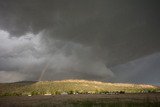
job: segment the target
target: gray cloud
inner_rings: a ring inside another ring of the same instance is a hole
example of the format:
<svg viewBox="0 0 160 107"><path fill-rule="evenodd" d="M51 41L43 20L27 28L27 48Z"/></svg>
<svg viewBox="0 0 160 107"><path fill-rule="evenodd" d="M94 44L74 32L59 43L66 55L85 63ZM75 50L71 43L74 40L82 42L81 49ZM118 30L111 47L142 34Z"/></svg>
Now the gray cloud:
<svg viewBox="0 0 160 107"><path fill-rule="evenodd" d="M113 67L144 56L154 53L159 52L160 48L160 43L159 30L160 26L159 19L160 18L159 11L159 1L147 0L120 0L81 0L77 1L73 0L31 0L33 1L27 0L0 0L0 27L1 31L0 38L0 71L7 72L13 71L18 72L24 72L28 75L35 75L25 78L34 80L40 77L40 72L44 70L45 66L48 65L47 71L44 75L43 79L52 79L75 78L81 78L103 80L111 80L114 76L115 71L111 72L108 68Z"/></svg>
<svg viewBox="0 0 160 107"><path fill-rule="evenodd" d="M53 40L49 41L48 39L47 44L42 38L43 32L40 33L36 35L32 34L27 34L19 38L9 36L9 33L6 32L1 30L0 33L0 47L1 45L0 50L4 50L0 52L0 71L2 78L3 77L0 82L4 82L8 78L12 76L11 80L5 82L7 82L19 80L55 80L67 78L76 78L85 79L89 77L88 79L104 80L110 80L108 79L114 76L113 72L108 69L102 61L102 60L95 56L93 52L92 47L85 46L81 44L70 42L65 42L58 40Z"/></svg>
<svg viewBox="0 0 160 107"><path fill-rule="evenodd" d="M148 83L158 85L160 84L159 72L160 68L159 63L160 65L160 53L155 53L157 54L153 54L136 60L129 62L125 64L123 64L113 67L112 70L116 72L115 75L114 81L118 82L122 82L139 83Z"/></svg>
<svg viewBox="0 0 160 107"><path fill-rule="evenodd" d="M0 71L0 82L15 82L25 80L26 76L25 78L25 74L22 74L18 72L18 73L14 71L7 72L5 71Z"/></svg>
<svg viewBox="0 0 160 107"><path fill-rule="evenodd" d="M99 1L95 0L82 0L78 1L70 0L69 1L63 0L60 1L56 0L36 0L32 1L24 0L23 1L19 0L12 1L6 0L1 0L0 5L0 28L8 31L12 35L18 36L23 35L28 32L36 34L42 31L46 31L45 38L47 35L51 38L63 40L68 41L76 42L93 46L103 53L101 56L103 60L105 57L105 63L109 66L116 65L146 55L159 51L160 47L159 28L160 28L159 17L160 19L158 1L145 0L141 1L134 0L134 1L123 0L121 1L117 0L113 1L109 0L103 0Z"/></svg>

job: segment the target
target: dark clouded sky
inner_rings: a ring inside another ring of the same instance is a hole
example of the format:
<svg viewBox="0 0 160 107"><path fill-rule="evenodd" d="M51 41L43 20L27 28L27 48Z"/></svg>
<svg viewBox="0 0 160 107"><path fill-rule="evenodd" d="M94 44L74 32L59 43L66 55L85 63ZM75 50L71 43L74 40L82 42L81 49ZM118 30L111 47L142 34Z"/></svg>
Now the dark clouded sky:
<svg viewBox="0 0 160 107"><path fill-rule="evenodd" d="M72 79L87 79L104 81L121 82L148 83L153 84L160 83L159 75L160 75L160 51L160 14L159 0L0 0L0 82L9 82L27 80L49 80Z"/></svg>

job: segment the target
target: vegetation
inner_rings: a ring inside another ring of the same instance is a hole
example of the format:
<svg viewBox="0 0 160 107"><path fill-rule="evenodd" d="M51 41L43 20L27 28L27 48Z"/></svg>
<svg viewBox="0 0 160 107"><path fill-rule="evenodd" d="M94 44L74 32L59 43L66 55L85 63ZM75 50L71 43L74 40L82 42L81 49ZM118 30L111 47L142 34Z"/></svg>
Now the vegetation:
<svg viewBox="0 0 160 107"><path fill-rule="evenodd" d="M6 97L0 97L0 107L160 107L160 93L146 93L142 94L132 93L127 93L129 94L112 95L108 95L102 94L104 95L98 94L93 95L91 94L87 94L69 95L63 95L45 96L41 95L28 97L26 96L22 96L16 97L18 96Z"/></svg>
<svg viewBox="0 0 160 107"><path fill-rule="evenodd" d="M151 102L143 100L145 101L141 102L135 102L129 101L131 102L126 102L122 101L121 103L121 101L109 102L110 103L105 102L101 102L97 103L98 102L89 101L75 102L70 104L70 106L68 103L69 106L74 107L159 107L160 106L160 102Z"/></svg>
<svg viewBox="0 0 160 107"><path fill-rule="evenodd" d="M50 94L54 95L63 94L116 94L133 93L141 93L154 92L158 92L160 89L160 88L155 86L149 85L135 84L131 84L113 83L107 83L95 81L77 80L63 80L61 81L48 81L30 82L26 82L8 83L1 83L0 86L0 96L19 96L38 95L43 95Z"/></svg>

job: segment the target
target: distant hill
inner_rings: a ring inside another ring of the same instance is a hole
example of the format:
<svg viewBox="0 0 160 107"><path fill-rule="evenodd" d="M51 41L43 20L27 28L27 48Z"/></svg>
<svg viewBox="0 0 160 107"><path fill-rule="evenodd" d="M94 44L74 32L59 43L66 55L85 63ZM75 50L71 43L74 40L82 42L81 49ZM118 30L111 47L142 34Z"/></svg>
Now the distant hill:
<svg viewBox="0 0 160 107"><path fill-rule="evenodd" d="M60 81L38 81L40 82L28 81L30 82L25 81L13 83L0 83L0 96L11 96L30 95L44 95L67 94L101 94L126 93L133 93L152 92L159 92L160 90L160 88L156 86L151 85L139 84L133 84L115 83L108 83L96 81L80 80L64 80Z"/></svg>

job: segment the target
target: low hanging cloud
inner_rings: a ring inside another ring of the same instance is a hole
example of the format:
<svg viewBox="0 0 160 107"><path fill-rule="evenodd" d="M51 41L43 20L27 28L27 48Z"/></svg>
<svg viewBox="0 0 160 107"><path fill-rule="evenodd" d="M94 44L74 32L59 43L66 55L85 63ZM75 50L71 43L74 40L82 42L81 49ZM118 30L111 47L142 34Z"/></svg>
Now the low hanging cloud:
<svg viewBox="0 0 160 107"><path fill-rule="evenodd" d="M4 83L2 82L6 83L7 82L15 82L24 80L26 77L25 76L27 75L23 74L20 74L22 73L15 71L17 72L13 71L8 72L6 71L0 71L0 82Z"/></svg>
<svg viewBox="0 0 160 107"><path fill-rule="evenodd" d="M46 44L46 41L42 40L42 34L44 33L40 33L36 35L31 34L27 34L19 38L15 37L11 37L8 32L0 30L0 35L1 37L0 42L0 50L3 50L0 54L1 55L0 60L1 60L0 65L1 70L0 68L1 76L4 78L1 78L0 82L2 82L6 80L11 76L12 76L11 80L5 82L20 80L54 80L68 78L74 78L87 79L87 77L89 77L88 79L96 79L94 78L95 76L97 80L106 80L114 76L113 72L112 72L107 68L106 67L104 63L92 53L93 51L91 47L85 46L80 44L69 42L65 42L58 40L52 41L48 41Z"/></svg>
<svg viewBox="0 0 160 107"><path fill-rule="evenodd" d="M131 61L127 63L116 66L112 68L111 69L116 72L115 77L119 77L118 78L114 78L114 81L117 82L122 82L139 83L146 83L151 84L160 85L160 80L159 75L160 65L159 67L160 61L160 53L156 53L156 54L149 55L145 57L132 61Z"/></svg>

